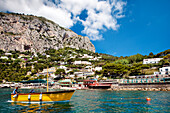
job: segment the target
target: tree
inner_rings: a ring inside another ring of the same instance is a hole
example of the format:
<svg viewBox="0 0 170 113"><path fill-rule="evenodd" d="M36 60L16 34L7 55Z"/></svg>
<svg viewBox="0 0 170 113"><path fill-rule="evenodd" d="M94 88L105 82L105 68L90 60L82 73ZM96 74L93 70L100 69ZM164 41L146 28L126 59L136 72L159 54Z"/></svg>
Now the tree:
<svg viewBox="0 0 170 113"><path fill-rule="evenodd" d="M68 64L70 64L76 60L72 58L70 58L67 60Z"/></svg>
<svg viewBox="0 0 170 113"><path fill-rule="evenodd" d="M154 55L151 51L149 54L149 56L153 56Z"/></svg>
<svg viewBox="0 0 170 113"><path fill-rule="evenodd" d="M129 60L125 59L119 59L121 60L117 60L113 63L118 64L129 64Z"/></svg>
<svg viewBox="0 0 170 113"><path fill-rule="evenodd" d="M63 69L57 69L55 73L57 75L63 76L61 75L65 74L65 70Z"/></svg>
<svg viewBox="0 0 170 113"><path fill-rule="evenodd" d="M124 74L128 73L128 71L129 67L127 65L119 64L111 63L109 63L104 66L103 67L103 76L105 76L115 78L119 77L119 78L123 77Z"/></svg>
<svg viewBox="0 0 170 113"><path fill-rule="evenodd" d="M0 54L4 54L5 52L2 50L0 50Z"/></svg>
<svg viewBox="0 0 170 113"><path fill-rule="evenodd" d="M39 75L38 79L42 79L46 77L43 75Z"/></svg>
<svg viewBox="0 0 170 113"><path fill-rule="evenodd" d="M128 58L128 59L130 63L134 63L139 62L143 60L144 56L140 54L136 54L138 55L133 55L129 57Z"/></svg>

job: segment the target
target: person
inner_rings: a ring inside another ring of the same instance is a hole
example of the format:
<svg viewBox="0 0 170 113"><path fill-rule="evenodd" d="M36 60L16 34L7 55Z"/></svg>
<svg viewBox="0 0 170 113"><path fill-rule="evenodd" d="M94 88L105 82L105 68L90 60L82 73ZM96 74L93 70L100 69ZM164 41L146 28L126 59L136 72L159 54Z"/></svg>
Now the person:
<svg viewBox="0 0 170 113"><path fill-rule="evenodd" d="M16 94L12 97L14 98L18 96L18 87L17 87L13 90L13 94Z"/></svg>
<svg viewBox="0 0 170 113"><path fill-rule="evenodd" d="M35 93L34 89L31 89L30 93Z"/></svg>

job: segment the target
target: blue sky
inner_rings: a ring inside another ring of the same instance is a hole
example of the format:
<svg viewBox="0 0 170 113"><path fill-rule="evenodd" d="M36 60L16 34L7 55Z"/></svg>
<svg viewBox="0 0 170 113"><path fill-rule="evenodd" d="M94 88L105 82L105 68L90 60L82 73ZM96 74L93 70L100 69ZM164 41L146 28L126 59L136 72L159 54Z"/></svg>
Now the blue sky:
<svg viewBox="0 0 170 113"><path fill-rule="evenodd" d="M104 53L116 56L127 56L134 55L138 53L144 55L148 55L151 51L155 54L161 52L170 48L169 44L170 40L170 34L169 30L170 22L170 0L0 0L0 11L5 12L9 11L10 12L30 14L46 17L48 19L52 20L62 26L70 29L77 33L77 34L89 37L91 41L94 45L97 53Z"/></svg>
<svg viewBox="0 0 170 113"><path fill-rule="evenodd" d="M96 48L96 52L110 54L116 56L127 56L134 55L138 53L143 55L147 55L151 52L155 53L156 54L165 50L170 49L170 33L169 29L170 23L170 1L168 0L127 0L127 5L126 5L124 13L125 13L125 17L117 21L120 25L119 29L117 31L109 30L103 33L104 40L102 40L92 41ZM73 26L71 29L77 33L83 35L81 32L82 26L80 24ZM78 28L75 27L78 26Z"/></svg>

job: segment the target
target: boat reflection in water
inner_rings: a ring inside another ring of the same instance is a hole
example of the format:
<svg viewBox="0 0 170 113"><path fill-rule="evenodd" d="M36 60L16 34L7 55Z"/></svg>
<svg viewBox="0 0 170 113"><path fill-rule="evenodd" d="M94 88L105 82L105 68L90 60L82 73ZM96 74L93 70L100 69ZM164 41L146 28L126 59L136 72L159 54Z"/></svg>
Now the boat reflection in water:
<svg viewBox="0 0 170 113"><path fill-rule="evenodd" d="M32 104L28 103L25 103L13 102L11 103L13 107L16 112L20 112L24 113L25 111L25 113L30 112L28 113L35 112L40 112L44 113L51 112L67 112L73 108L73 105L72 105L68 102L52 103L44 103L36 104L30 103Z"/></svg>

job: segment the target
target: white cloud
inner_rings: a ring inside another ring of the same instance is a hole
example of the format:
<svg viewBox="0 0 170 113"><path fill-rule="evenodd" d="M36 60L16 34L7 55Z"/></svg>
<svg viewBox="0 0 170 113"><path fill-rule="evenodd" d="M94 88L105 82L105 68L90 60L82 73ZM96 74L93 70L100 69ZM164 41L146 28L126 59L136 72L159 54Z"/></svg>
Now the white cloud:
<svg viewBox="0 0 170 113"><path fill-rule="evenodd" d="M108 29L116 30L119 28L119 24L117 23L117 19L122 18L124 17L123 12L124 7L127 3L120 0L99 0L101 1L95 0L55 0L55 2L52 2L52 0L1 0L0 3L0 11L7 11L19 13L31 14L39 16L43 16L55 22L64 27L70 28L71 27L79 21L82 22L83 27L84 25L84 30L81 32L87 35L91 40L99 40L103 39L101 34L100 32L105 30ZM86 20L83 20L79 18L79 16L83 10L87 10L87 16Z"/></svg>

